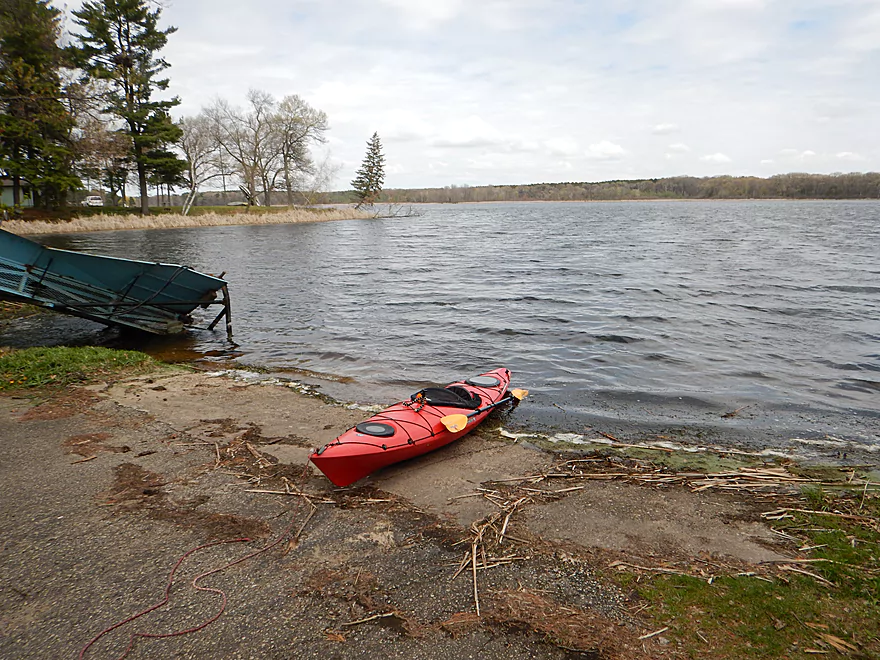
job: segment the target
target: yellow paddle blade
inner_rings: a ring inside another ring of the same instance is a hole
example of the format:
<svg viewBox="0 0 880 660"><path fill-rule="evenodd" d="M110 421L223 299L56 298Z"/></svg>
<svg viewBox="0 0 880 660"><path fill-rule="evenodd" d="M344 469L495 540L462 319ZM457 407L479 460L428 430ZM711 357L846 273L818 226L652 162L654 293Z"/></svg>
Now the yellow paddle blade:
<svg viewBox="0 0 880 660"><path fill-rule="evenodd" d="M529 391L524 389L514 389L510 391L511 395L518 400L521 400L526 397L529 393Z"/></svg>
<svg viewBox="0 0 880 660"><path fill-rule="evenodd" d="M454 433L462 430L468 425L468 417L463 414L454 414L452 415L444 416L440 421L448 430Z"/></svg>

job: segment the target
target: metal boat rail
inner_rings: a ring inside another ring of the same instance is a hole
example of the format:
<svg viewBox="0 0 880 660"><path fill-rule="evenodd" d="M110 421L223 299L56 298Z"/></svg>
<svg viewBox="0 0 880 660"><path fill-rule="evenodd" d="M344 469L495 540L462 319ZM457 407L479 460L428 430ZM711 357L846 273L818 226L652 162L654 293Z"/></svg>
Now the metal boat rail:
<svg viewBox="0 0 880 660"><path fill-rule="evenodd" d="M220 277L204 274L182 265L148 262L48 248L35 242L0 229L0 299L37 305L51 310L92 320L107 325L130 327L156 334L174 334L182 332L193 323L192 312L199 307L223 306L207 329L212 329L225 317L227 336L232 336L231 311L227 282Z"/></svg>

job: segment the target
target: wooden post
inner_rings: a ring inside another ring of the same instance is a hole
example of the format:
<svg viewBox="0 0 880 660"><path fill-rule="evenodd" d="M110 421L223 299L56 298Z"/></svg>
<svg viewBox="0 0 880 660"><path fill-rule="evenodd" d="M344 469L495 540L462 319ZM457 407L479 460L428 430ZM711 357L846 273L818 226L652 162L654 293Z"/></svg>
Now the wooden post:
<svg viewBox="0 0 880 660"><path fill-rule="evenodd" d="M208 329L213 330L221 318L225 317L226 321L227 338L231 339L233 334L232 329L230 296L229 298L228 287L225 285L221 288L223 304L223 308L214 320L209 324Z"/></svg>
<svg viewBox="0 0 880 660"><path fill-rule="evenodd" d="M226 330L228 339L231 339L233 334L231 316L231 303L227 287L225 284L222 289L224 302L224 306L226 313L225 317L226 325Z"/></svg>

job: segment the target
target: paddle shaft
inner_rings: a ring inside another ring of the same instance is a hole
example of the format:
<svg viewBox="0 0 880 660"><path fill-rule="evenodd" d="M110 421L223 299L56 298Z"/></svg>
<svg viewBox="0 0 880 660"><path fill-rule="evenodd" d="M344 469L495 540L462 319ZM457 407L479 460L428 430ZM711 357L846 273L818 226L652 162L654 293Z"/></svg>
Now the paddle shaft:
<svg viewBox="0 0 880 660"><path fill-rule="evenodd" d="M480 414L509 401L515 398L512 394L508 394L508 395L497 401L482 408L480 408L464 416L469 419L475 416Z"/></svg>
<svg viewBox="0 0 880 660"><path fill-rule="evenodd" d="M445 416L440 420L447 429L455 433L464 430L468 423L469 419L486 412L502 404L512 400L520 400L528 394L528 390L522 390L514 389L509 394L498 401L473 411L466 415L461 413Z"/></svg>

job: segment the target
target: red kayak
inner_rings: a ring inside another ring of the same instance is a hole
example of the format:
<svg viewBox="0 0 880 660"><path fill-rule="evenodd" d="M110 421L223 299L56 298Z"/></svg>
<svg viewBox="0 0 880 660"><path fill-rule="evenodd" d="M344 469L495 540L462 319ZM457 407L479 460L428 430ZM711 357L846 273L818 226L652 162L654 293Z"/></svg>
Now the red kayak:
<svg viewBox="0 0 880 660"><path fill-rule="evenodd" d="M336 486L347 486L383 467L435 450L463 436L484 420L495 407L510 402L518 402L528 393L524 390L508 390L510 375L509 370L501 368L451 384L444 388L430 387L413 394L408 401L397 403L350 429L331 442L311 454L310 459Z"/></svg>

